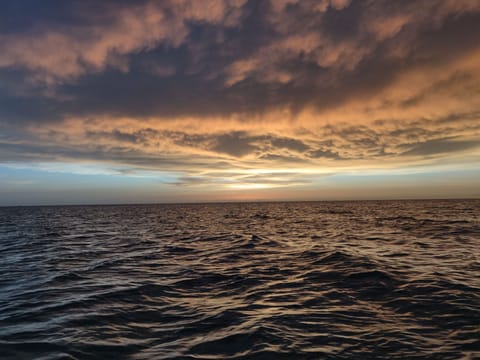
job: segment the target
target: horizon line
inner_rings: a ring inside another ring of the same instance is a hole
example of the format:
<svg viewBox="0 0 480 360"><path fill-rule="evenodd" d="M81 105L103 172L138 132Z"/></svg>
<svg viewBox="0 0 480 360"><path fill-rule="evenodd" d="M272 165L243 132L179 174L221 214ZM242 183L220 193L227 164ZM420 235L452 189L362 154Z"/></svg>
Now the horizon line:
<svg viewBox="0 0 480 360"><path fill-rule="evenodd" d="M403 198L381 199L346 199L324 200L244 200L227 200L223 201L219 200L211 201L172 202L156 202L106 203L78 203L56 204L28 204L6 205L0 205L0 208L31 207L71 207L94 206L141 206L164 205L198 205L221 204L241 204L264 203L299 203L344 202L378 202L411 201L469 201L480 200L480 196L476 197L458 198L455 197L423 198Z"/></svg>

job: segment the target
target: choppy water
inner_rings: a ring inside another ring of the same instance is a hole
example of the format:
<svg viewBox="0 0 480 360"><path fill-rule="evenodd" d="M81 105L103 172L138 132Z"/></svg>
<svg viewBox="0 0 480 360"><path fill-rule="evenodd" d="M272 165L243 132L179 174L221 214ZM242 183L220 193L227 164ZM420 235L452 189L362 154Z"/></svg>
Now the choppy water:
<svg viewBox="0 0 480 360"><path fill-rule="evenodd" d="M393 358L472 359L480 356L480 201L394 201L386 202L277 203L0 208L0 359L171 359L346 359Z"/></svg>

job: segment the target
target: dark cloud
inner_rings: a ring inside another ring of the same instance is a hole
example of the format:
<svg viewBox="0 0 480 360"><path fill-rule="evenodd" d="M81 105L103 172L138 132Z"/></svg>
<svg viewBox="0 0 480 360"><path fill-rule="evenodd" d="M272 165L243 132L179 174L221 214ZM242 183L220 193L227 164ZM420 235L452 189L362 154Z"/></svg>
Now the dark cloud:
<svg viewBox="0 0 480 360"><path fill-rule="evenodd" d="M219 169L224 169L229 168L230 164L219 160L215 161L195 155L191 155L190 157L178 158L160 154L154 154L140 150L134 149L128 146L114 146L101 144L85 146L60 146L57 144L47 144L9 143L0 141L0 162L4 163L15 162L71 162L75 160L81 160L109 164L124 165L130 167L139 167L149 170L155 170L164 169L169 171L202 169L204 167L209 167Z"/></svg>
<svg viewBox="0 0 480 360"><path fill-rule="evenodd" d="M102 132L87 131L86 137L93 140L104 139L112 139L122 143L122 142L146 145L153 139L160 136L160 132L153 129L148 128L144 128L133 132L126 132L119 130L114 130L110 132L100 131Z"/></svg>
<svg viewBox="0 0 480 360"><path fill-rule="evenodd" d="M344 5L323 5L318 1L293 1L284 7L265 0L254 2L214 1L210 13L194 6L195 2L173 1L156 4L147 1L119 2L69 1L23 2L5 0L2 4L0 38L3 50L0 59L0 68L23 70L23 81L54 79L56 96L46 96L42 90L20 99L13 94L2 94L2 121L57 119L68 115L121 114L132 116L204 116L259 112L285 105L297 110L311 104L321 109L338 106L353 98L372 97L410 68L448 62L477 47L477 42L473 34L479 31L480 15L472 2L422 1L395 3L381 0L372 2L353 1ZM30 40L46 47L55 46L49 39L58 33L58 48L49 53L50 59L43 61L44 54L39 52L37 61L26 45ZM146 14L159 17L155 20L143 19L148 26L160 28L152 33L141 29L141 17ZM164 23L179 27L176 34L162 28ZM414 106L421 98L403 100L404 106ZM113 37L117 30L124 31L125 41ZM391 52L399 48L405 49L401 56L391 56ZM32 104L29 111L23 110L22 101ZM130 34L127 20L135 25Z"/></svg>
<svg viewBox="0 0 480 360"><path fill-rule="evenodd" d="M123 1L65 0L26 1L6 0L0 3L0 161L50 161L90 159L140 167L174 169L207 166L218 168L259 166L263 163L294 165L369 160L390 157L444 156L476 148L479 135L480 93L480 54L476 35L480 30L480 2L468 0L412 0L400 1L296 0L280 1L208 0ZM196 174L195 182L209 181Z"/></svg>
<svg viewBox="0 0 480 360"><path fill-rule="evenodd" d="M61 105L57 100L53 100L48 97L43 95L45 87L37 85L33 86L23 83L23 73L17 69L0 69L0 124L7 124L15 128L23 123L61 121L64 117L64 113Z"/></svg>
<svg viewBox="0 0 480 360"><path fill-rule="evenodd" d="M444 139L437 139L433 140L430 140L422 143L416 144L409 150L402 153L402 155L407 156L412 155L417 156L419 155L424 156L440 154L458 152L480 147L480 140L466 140Z"/></svg>
<svg viewBox="0 0 480 360"><path fill-rule="evenodd" d="M319 149L310 153L310 156L314 158L322 158L338 160L342 160L343 158L337 153L330 150Z"/></svg>
<svg viewBox="0 0 480 360"><path fill-rule="evenodd" d="M284 148L295 151L299 152L303 152L309 149L309 146L308 146L301 141L296 139L286 138L276 138L272 140L271 144L275 147L280 148Z"/></svg>
<svg viewBox="0 0 480 360"><path fill-rule="evenodd" d="M214 144L211 148L211 150L222 153L237 157L241 157L249 154L257 150L257 147L251 144L251 139L245 136L245 133L239 132L234 132L216 137Z"/></svg>

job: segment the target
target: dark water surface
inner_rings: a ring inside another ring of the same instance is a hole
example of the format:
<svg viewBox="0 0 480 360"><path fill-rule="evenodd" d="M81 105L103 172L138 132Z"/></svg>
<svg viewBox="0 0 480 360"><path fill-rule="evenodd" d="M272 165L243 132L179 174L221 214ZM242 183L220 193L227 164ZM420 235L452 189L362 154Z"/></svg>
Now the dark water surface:
<svg viewBox="0 0 480 360"><path fill-rule="evenodd" d="M336 202L52 207L0 208L0 359L341 359L463 359L480 358L480 201L449 201Z"/></svg>

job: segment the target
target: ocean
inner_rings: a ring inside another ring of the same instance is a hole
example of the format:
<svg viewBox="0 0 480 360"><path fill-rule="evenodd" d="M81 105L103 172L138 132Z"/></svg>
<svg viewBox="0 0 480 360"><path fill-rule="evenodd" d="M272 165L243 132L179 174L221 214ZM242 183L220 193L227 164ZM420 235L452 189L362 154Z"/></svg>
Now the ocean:
<svg viewBox="0 0 480 360"><path fill-rule="evenodd" d="M0 207L0 359L384 359L480 359L480 200L437 200L433 201L380 201L252 203L98 206Z"/></svg>

